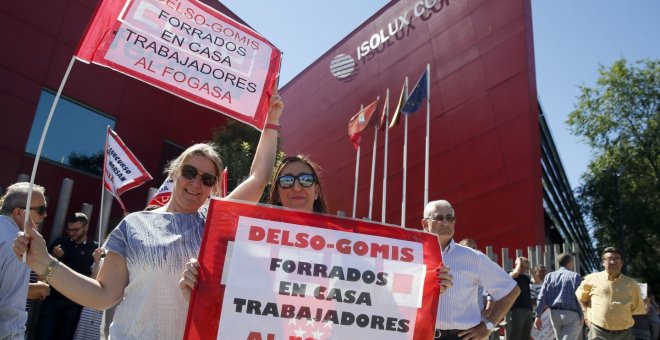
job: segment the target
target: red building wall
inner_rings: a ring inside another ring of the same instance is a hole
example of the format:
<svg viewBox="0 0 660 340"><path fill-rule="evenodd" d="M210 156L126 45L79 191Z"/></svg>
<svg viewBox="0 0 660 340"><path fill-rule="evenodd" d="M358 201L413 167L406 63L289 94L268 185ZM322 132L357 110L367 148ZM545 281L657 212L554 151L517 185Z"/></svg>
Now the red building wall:
<svg viewBox="0 0 660 340"><path fill-rule="evenodd" d="M54 1L1 1L0 6L0 33L3 48L0 54L0 160L0 186L6 187L16 181L17 174L31 174L34 157L25 153L27 143L42 89L57 91L75 49L95 8L97 1L73 0ZM210 140L214 128L225 124L226 119L218 113L195 105L119 73L103 67L76 62L65 86L62 96L83 104L112 117L116 120L115 130L155 179L162 173L161 156L164 139L187 148L192 143ZM63 178L70 178L75 181L68 212L78 212L83 202L94 204L92 235L96 227L100 202L101 179L43 160L39 165L35 183L45 186L49 202L49 217L45 223L45 233L49 234ZM158 187L161 183L156 180L127 192L121 196L129 211L144 209L148 187ZM216 1L204 1L240 22L241 20ZM121 209L115 201L112 222L121 218ZM71 133L75 133L85 126L71 126Z"/></svg>
<svg viewBox="0 0 660 340"><path fill-rule="evenodd" d="M541 150L533 50L530 0L497 1L493 0L402 0L391 2L350 34L285 86L281 92L285 100L282 135L283 148L288 154L307 153L323 167L324 186L332 210L343 210L351 217L352 210L356 155L346 133L349 118L378 96L384 101L386 90L390 89L390 108L394 111L405 76L412 87L428 63L431 70L431 122L429 200L446 199L453 203L457 216L456 241L464 237L474 238L482 246L520 248L544 242L541 171ZM426 104L421 110L409 118L406 227L419 228L424 202L424 157ZM386 222L399 225L401 217L402 185L403 124L389 130ZM368 216L371 165L374 128L368 128L362 137L358 192L357 217ZM373 219L381 220L384 138L382 130L378 136ZM340 80L331 74L330 63L339 54L349 55L355 61L355 69L349 77ZM357 48L371 39L375 46L382 29L384 38L389 35L388 24L393 29L409 22L365 57L357 58Z"/></svg>

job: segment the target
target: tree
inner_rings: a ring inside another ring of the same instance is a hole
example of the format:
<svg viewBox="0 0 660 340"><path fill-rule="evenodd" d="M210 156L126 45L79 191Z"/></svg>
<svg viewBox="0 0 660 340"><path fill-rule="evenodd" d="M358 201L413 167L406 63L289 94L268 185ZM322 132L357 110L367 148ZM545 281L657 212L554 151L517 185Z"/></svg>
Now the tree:
<svg viewBox="0 0 660 340"><path fill-rule="evenodd" d="M230 119L227 124L213 132L213 140L219 147L219 153L229 173L228 184L228 192L230 192L248 176L254 155L260 136L260 132L248 125ZM284 156L283 152L278 152L276 165ZM268 188L265 189L260 201L265 202L266 195Z"/></svg>
<svg viewBox="0 0 660 340"><path fill-rule="evenodd" d="M68 158L68 162L70 166L79 170L96 175L101 176L103 169L104 155L104 151L102 150L90 155L86 155L81 153L71 152Z"/></svg>
<svg viewBox="0 0 660 340"><path fill-rule="evenodd" d="M619 59L608 68L600 65L599 76L595 87L580 86L581 93L574 111L570 114L567 122L573 134L582 137L593 150L594 156L582 178L583 184L577 189L578 199L593 227L598 249L623 244L627 273L650 284L656 292L660 291L660 202L660 185L658 171L658 164L660 160L660 60L643 60L631 65L624 59Z"/></svg>

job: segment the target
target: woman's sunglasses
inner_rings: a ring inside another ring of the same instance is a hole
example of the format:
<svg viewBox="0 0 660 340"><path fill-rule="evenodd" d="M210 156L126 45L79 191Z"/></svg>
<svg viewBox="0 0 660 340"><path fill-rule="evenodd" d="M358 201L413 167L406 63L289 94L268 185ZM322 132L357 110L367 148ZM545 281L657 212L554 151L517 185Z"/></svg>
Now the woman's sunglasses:
<svg viewBox="0 0 660 340"><path fill-rule="evenodd" d="M312 174L301 174L297 176L289 175L285 175L277 177L277 183L281 188L286 189L293 187L295 180L298 180L299 184L303 187L311 187L315 182L315 176Z"/></svg>
<svg viewBox="0 0 660 340"><path fill-rule="evenodd" d="M201 176L202 184L208 187L212 187L218 180L218 176L208 173L200 173L198 169L191 165L182 165L181 172L181 176L189 180L194 180L198 174Z"/></svg>

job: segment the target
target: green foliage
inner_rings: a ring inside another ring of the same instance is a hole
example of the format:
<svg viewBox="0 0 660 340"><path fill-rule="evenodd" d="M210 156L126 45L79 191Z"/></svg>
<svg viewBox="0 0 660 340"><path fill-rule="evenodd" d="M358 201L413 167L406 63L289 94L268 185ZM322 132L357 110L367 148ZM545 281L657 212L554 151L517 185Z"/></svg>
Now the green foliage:
<svg viewBox="0 0 660 340"><path fill-rule="evenodd" d="M98 152L90 155L85 155L80 153L72 152L68 157L68 162L70 166L79 170L96 175L101 176L103 170L104 154L103 150Z"/></svg>
<svg viewBox="0 0 660 340"><path fill-rule="evenodd" d="M578 190L578 199L592 223L598 249L619 245L619 225L623 224L624 248L628 275L647 281L657 293L660 289L660 187L658 168L660 157L660 60L644 60L631 65L621 58L608 68L603 66L599 68L599 77L595 87L580 86L581 94L574 110L567 121L573 134L580 136L592 147L594 158L589 165L588 172L582 176L583 184Z"/></svg>
<svg viewBox="0 0 660 340"><path fill-rule="evenodd" d="M213 140L219 147L219 152L225 166L227 167L229 175L228 182L228 192L230 192L248 176L261 133L257 130L250 126L230 119L225 126L217 129L213 132ZM277 156L277 161L284 159L284 154L280 151ZM266 188L260 201L265 203L266 194L268 190Z"/></svg>

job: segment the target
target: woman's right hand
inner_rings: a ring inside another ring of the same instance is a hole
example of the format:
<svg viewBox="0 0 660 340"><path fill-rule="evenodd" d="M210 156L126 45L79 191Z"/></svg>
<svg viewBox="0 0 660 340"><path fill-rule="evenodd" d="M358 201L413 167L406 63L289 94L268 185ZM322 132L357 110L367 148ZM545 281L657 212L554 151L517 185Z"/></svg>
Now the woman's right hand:
<svg viewBox="0 0 660 340"><path fill-rule="evenodd" d="M199 272L199 263L196 258L191 258L186 264L181 278L179 282L179 287L186 301L190 301L190 296L197 283L197 279Z"/></svg>
<svg viewBox="0 0 660 340"><path fill-rule="evenodd" d="M32 225L26 226L25 231L18 232L17 237L14 243L13 250L16 256L20 259L22 258L23 254L27 253L27 264L35 273L40 274L44 272L53 259L48 252L46 243L42 235L36 230L36 226Z"/></svg>

